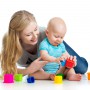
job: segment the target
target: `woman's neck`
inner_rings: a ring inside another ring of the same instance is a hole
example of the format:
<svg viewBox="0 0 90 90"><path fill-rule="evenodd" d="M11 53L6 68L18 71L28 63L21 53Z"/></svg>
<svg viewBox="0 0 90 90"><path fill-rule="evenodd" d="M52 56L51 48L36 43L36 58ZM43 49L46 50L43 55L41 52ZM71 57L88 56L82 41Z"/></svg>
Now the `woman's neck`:
<svg viewBox="0 0 90 90"><path fill-rule="evenodd" d="M24 50L28 51L30 54L36 54L37 52L37 44L35 45L31 45L22 43L22 48L23 46Z"/></svg>

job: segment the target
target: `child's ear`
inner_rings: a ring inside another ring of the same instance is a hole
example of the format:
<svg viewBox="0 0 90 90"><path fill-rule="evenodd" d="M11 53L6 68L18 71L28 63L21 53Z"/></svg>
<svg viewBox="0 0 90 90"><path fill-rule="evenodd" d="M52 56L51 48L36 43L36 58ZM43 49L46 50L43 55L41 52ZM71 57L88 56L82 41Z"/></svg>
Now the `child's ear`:
<svg viewBox="0 0 90 90"><path fill-rule="evenodd" d="M47 37L48 35L48 30L45 30L45 33Z"/></svg>

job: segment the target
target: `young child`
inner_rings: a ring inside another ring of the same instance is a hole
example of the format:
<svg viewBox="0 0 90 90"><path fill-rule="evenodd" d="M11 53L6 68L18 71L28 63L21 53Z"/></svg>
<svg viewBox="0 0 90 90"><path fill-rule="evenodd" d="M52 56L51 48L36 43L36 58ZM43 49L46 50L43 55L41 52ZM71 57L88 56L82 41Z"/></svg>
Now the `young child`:
<svg viewBox="0 0 90 90"><path fill-rule="evenodd" d="M51 74L50 77L53 81L55 74L62 73L66 75L66 79L73 81L77 81L81 80L81 74L76 74L73 68L67 70L67 68L66 70L64 66L63 68L60 64L60 61L62 61L68 58L70 58L72 60L73 57L75 62L76 64L76 57L74 56L75 57L70 56L67 52L63 43L63 40L67 30L66 31L66 26L65 22L60 18L57 17L53 18L49 21L47 28L46 33L47 38L44 39L41 43L39 48L40 52L40 57L41 55L42 60L50 62L43 67L44 71L46 71L46 72Z"/></svg>

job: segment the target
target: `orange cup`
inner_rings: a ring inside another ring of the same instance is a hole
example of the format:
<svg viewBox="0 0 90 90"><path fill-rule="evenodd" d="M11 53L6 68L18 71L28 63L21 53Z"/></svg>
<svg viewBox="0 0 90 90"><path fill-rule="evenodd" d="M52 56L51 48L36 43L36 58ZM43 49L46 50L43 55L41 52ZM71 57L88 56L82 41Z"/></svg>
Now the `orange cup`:
<svg viewBox="0 0 90 90"><path fill-rule="evenodd" d="M87 73L88 79L89 81L90 79L90 72Z"/></svg>

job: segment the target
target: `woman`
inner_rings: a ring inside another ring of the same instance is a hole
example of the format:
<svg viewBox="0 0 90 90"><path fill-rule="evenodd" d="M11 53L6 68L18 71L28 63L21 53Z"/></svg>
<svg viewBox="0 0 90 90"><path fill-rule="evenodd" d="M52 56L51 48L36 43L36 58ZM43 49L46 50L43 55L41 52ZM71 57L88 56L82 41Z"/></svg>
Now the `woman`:
<svg viewBox="0 0 90 90"><path fill-rule="evenodd" d="M38 59L37 56L39 43L45 38L44 28L40 28L39 28L33 15L33 14L30 13L24 10L20 11L19 11L15 13L14 14L11 19L9 24L9 28L8 33L4 36L3 41L3 46L1 56L1 63L3 74L10 73L14 74L18 73L22 73L24 75L28 74L32 75L37 79L46 79L50 77L50 74L48 74L41 69L44 65L48 63L47 61L39 61L41 60L40 56ZM71 53L69 54L76 56L80 58L77 58L77 66L75 67L75 71L82 74L86 72L88 67L87 61L83 58L83 59L76 54L73 49L69 47L66 43L67 42L64 42L66 46L67 51ZM19 65L26 67L25 69L16 68L18 67L16 65L17 61ZM81 66L79 69L80 64ZM40 29L40 31L38 30ZM42 77L43 76L45 77Z"/></svg>

